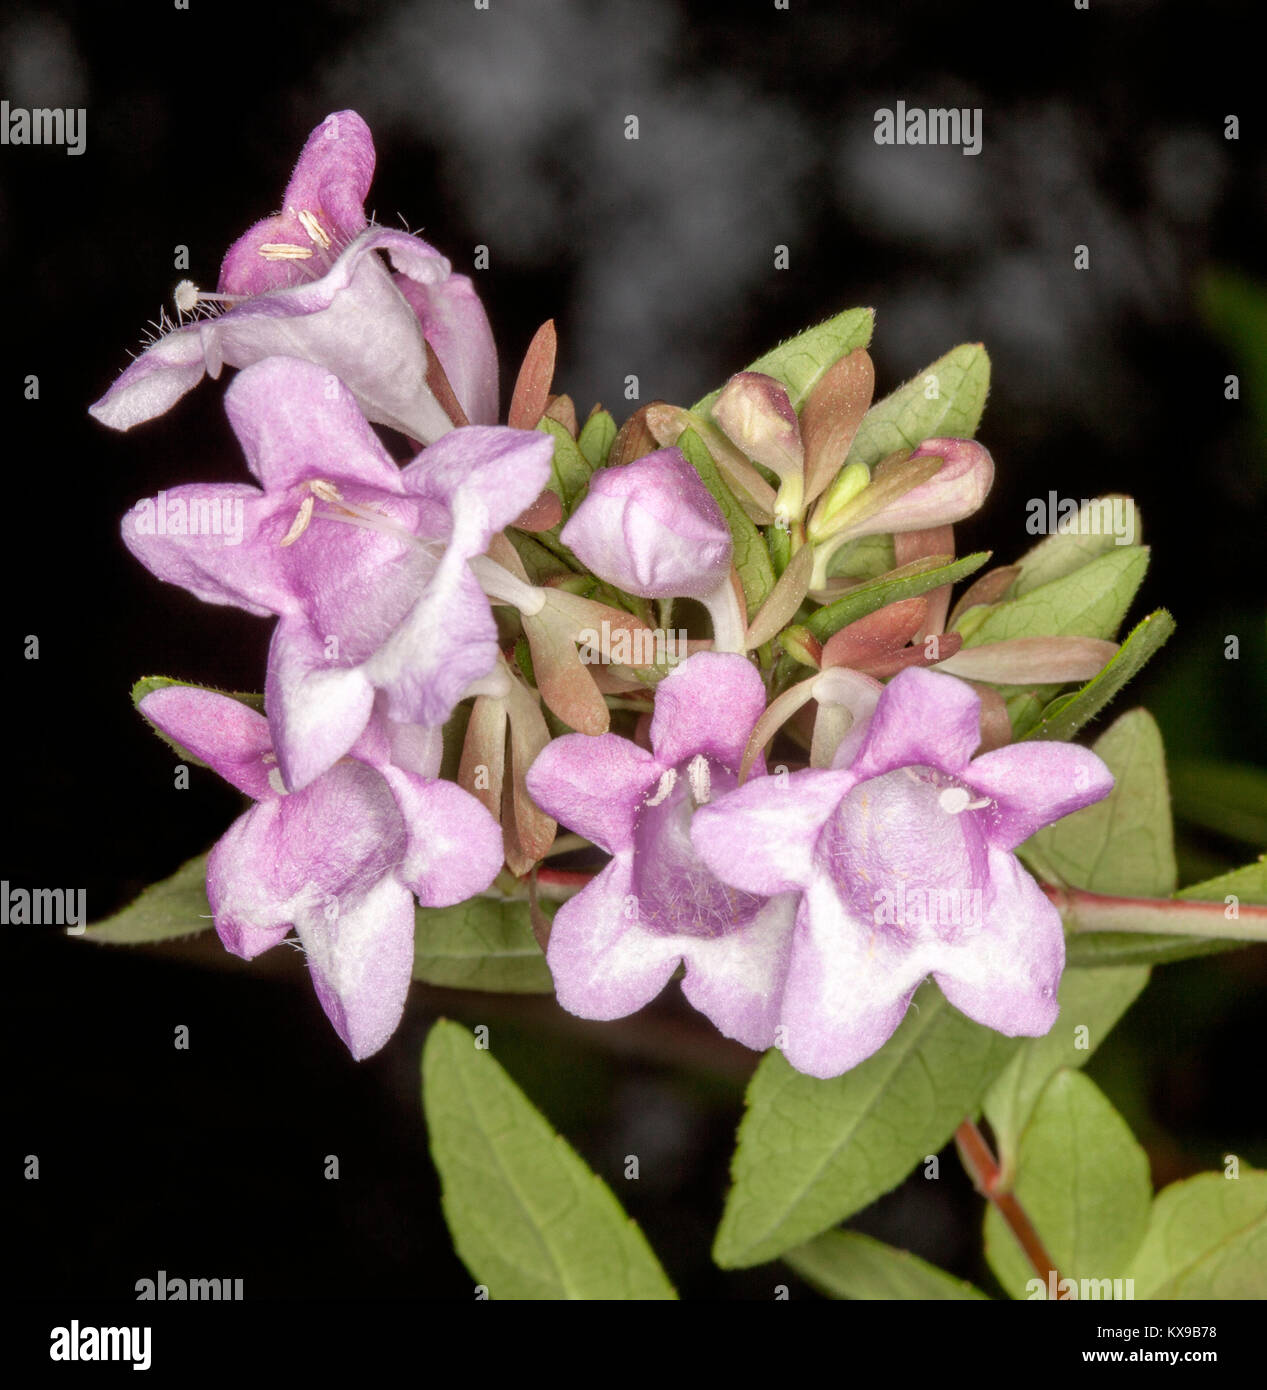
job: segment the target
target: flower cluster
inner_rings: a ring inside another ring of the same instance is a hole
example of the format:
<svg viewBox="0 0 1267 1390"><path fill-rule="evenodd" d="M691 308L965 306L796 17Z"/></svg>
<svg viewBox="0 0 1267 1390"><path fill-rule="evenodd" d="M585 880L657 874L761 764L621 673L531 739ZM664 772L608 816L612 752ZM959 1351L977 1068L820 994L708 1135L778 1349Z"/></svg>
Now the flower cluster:
<svg viewBox="0 0 1267 1390"><path fill-rule="evenodd" d="M203 378L235 367L223 404L253 482L176 485L123 518L123 542L159 578L274 621L260 710L236 697L178 681L148 691L138 707L167 738L253 799L210 856L206 889L220 940L248 959L296 932L324 1011L356 1058L376 1052L400 1023L412 974L416 941L446 909L481 895L520 905L542 940L560 1006L589 1019L617 1019L647 1005L684 966L683 994L725 1034L756 1050L778 1046L795 1068L821 1078L842 1073L882 1047L927 976L968 1017L1009 1035L1042 1035L1053 1024L1065 946L1059 914L1013 852L1037 829L1106 795L1113 779L1092 752L1068 743L1014 738L1032 703L1097 674L1117 648L1088 635L973 637L1018 581L1016 566L985 573L951 610L955 524L980 508L994 477L990 453L970 438L902 436L900 412L873 406L868 314L784 357L774 352L691 410L656 402L618 428L599 406L582 422L567 395L552 394L554 326L537 334L500 425L493 335L472 283L420 238L369 224L362 208L375 164L370 134L355 112L338 112L312 132L275 215L256 224L227 251L214 293L181 282L177 321L124 372L91 412L121 430L163 413Z"/></svg>

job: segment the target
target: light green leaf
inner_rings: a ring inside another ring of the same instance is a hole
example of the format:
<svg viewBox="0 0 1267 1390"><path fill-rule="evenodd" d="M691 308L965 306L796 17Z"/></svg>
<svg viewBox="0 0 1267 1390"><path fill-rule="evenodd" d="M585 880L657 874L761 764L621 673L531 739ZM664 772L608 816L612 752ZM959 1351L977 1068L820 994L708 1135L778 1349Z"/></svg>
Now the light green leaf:
<svg viewBox="0 0 1267 1390"><path fill-rule="evenodd" d="M797 1249L787 1252L783 1258L805 1280L830 1298L862 1300L942 1300L965 1301L986 1299L986 1295L969 1282L960 1280L915 1255L856 1232L832 1231Z"/></svg>
<svg viewBox="0 0 1267 1390"><path fill-rule="evenodd" d="M920 990L899 1029L880 1051L841 1077L821 1081L795 1071L777 1051L766 1053L751 1082L732 1166L732 1184L713 1254L722 1267L750 1266L776 1257L835 1225L901 1182L916 1164L939 1151L1014 1053L1016 1042L970 1021L946 1003L931 983Z"/></svg>
<svg viewBox="0 0 1267 1390"><path fill-rule="evenodd" d="M423 1098L432 1155L441 1179L444 1212L458 1255L491 1298L507 1300L669 1300L677 1296L639 1229L627 1216L612 1193L551 1126L486 1050L477 1048L472 1033L454 1022L439 1020L429 1034L422 1058Z"/></svg>
<svg viewBox="0 0 1267 1390"><path fill-rule="evenodd" d="M733 562L740 576L749 615L757 613L774 587L775 577L768 551L759 531L737 502L704 444L693 430L685 430L678 439L677 446L696 470L721 509L732 534L733 546Z"/></svg>
<svg viewBox="0 0 1267 1390"><path fill-rule="evenodd" d="M1147 547L1119 546L1073 572L1029 591L1022 597L995 604L965 640L966 647L1020 637L1064 634L1109 639L1115 635L1145 574L1148 562Z"/></svg>
<svg viewBox="0 0 1267 1390"><path fill-rule="evenodd" d="M598 410L582 425L577 443L581 453L591 469L596 470L605 466L617 433L617 427L611 414L605 410Z"/></svg>
<svg viewBox="0 0 1267 1390"><path fill-rule="evenodd" d="M1145 1236L1126 1273L1135 1280L1135 1299L1267 1300L1267 1172L1244 1169L1234 1180L1219 1173L1206 1173L1168 1186L1155 1199Z"/></svg>
<svg viewBox="0 0 1267 1390"><path fill-rule="evenodd" d="M1128 1263L1142 1240L1148 1222L1151 1194L1148 1159L1119 1114L1093 1083L1079 1071L1059 1070L1048 1082L1021 1137L1016 1195L1063 1279L1124 1279ZM991 1204L985 1218L986 1255L995 1276L1013 1298L1025 1298L1027 1282L1038 1277L1009 1228Z"/></svg>
<svg viewBox="0 0 1267 1390"><path fill-rule="evenodd" d="M1142 668L1176 630L1174 620L1166 610L1159 609L1145 618L1132 630L1115 655L1100 672L1079 690L1059 697L1048 705L1037 724L1022 737L1060 740L1069 740L1087 723L1098 715L1103 709Z"/></svg>
<svg viewBox="0 0 1267 1390"><path fill-rule="evenodd" d="M551 482L547 485L560 496L566 513L588 485L591 467L565 426L545 415L537 425L537 429L551 435L554 441Z"/></svg>
<svg viewBox="0 0 1267 1390"><path fill-rule="evenodd" d="M193 682L161 676L147 676L137 680L132 687L131 696L133 706L144 716L144 711L139 708L145 697L158 690L180 687L213 693L235 700L260 713L264 713L265 696L259 693L226 691ZM208 767L206 763L195 756L147 719L150 726L162 741L168 744L182 759L199 767Z"/></svg>
<svg viewBox="0 0 1267 1390"><path fill-rule="evenodd" d="M1267 845L1267 770L1250 765L1206 760L1176 760L1171 769L1175 816L1181 820L1256 847Z"/></svg>
<svg viewBox="0 0 1267 1390"><path fill-rule="evenodd" d="M780 381L787 389L793 408L799 411L804 401L823 374L838 360L853 351L869 344L874 326L874 313L869 307L848 310L785 341L750 364L745 370L769 375ZM692 406L692 412L711 418L711 408L721 391L719 387Z"/></svg>
<svg viewBox="0 0 1267 1390"><path fill-rule="evenodd" d="M204 853L188 861L171 876L146 888L134 902L114 915L89 927L81 934L83 939L109 944L148 944L194 935L214 926L205 888L206 869L208 854Z"/></svg>
<svg viewBox="0 0 1267 1390"><path fill-rule="evenodd" d="M534 936L527 901L477 897L450 908L416 908L413 977L433 985L507 993L552 993L553 982L543 954ZM556 905L541 901L542 910L551 918Z"/></svg>
<svg viewBox="0 0 1267 1390"><path fill-rule="evenodd" d="M1146 710L1137 709L1120 716L1092 746L1114 775L1115 785L1107 797L1037 832L1022 851L1045 869L1044 877L1097 893L1124 896L1168 896L1173 893L1177 878L1163 745L1156 723Z"/></svg>
<svg viewBox="0 0 1267 1390"><path fill-rule="evenodd" d="M1233 895L1243 903L1257 905L1267 905L1267 856L1262 856L1254 863L1179 890L1175 897L1188 900L1213 902L1224 901L1228 895Z"/></svg>
<svg viewBox="0 0 1267 1390"><path fill-rule="evenodd" d="M990 360L982 344L963 344L950 351L874 406L865 414L845 463L861 462L871 467L893 452L914 448L930 437L973 438L980 422L989 390ZM929 400L930 376L935 378L936 397Z"/></svg>
<svg viewBox="0 0 1267 1390"><path fill-rule="evenodd" d="M1020 572L1012 586L1012 597L1019 597L1042 585L1068 575L1099 556L1117 547L1119 542L1113 526L1120 522L1126 543L1139 543L1142 531L1138 509L1129 497L1088 499L1088 505L1079 509L1077 527L1067 532L1058 531L1047 536L1020 559ZM1103 504L1117 502L1118 515L1106 514ZM1050 499L1035 499L1047 507Z"/></svg>
<svg viewBox="0 0 1267 1390"><path fill-rule="evenodd" d="M990 552L979 552L939 566L920 559L871 581L861 584L833 602L819 609L805 623L819 641L824 641L842 627L898 600L916 597L945 584L954 583L984 565L990 557Z"/></svg>
<svg viewBox="0 0 1267 1390"><path fill-rule="evenodd" d="M1142 992L1151 973L1147 967L1115 969L1065 969L1059 992L1060 1013L1055 1025L1047 1035L1025 1040L1003 1074L995 1082L985 1096L983 1111L993 1131L1004 1185L1010 1186L1015 1175L1020 1137L1047 1082L1058 1069L1082 1067L1136 997Z"/></svg>

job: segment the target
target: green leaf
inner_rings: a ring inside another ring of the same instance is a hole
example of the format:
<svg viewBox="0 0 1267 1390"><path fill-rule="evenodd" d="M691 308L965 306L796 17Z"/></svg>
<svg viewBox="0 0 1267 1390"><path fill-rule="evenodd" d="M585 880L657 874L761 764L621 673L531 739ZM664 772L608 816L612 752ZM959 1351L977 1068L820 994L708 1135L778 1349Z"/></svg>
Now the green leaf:
<svg viewBox="0 0 1267 1390"><path fill-rule="evenodd" d="M605 410L597 410L582 426L577 443L581 453L592 470L597 470L605 466L617 433L617 427L613 417Z"/></svg>
<svg viewBox="0 0 1267 1390"><path fill-rule="evenodd" d="M793 408L798 410L823 374L838 360L853 351L869 344L874 326L874 314L870 308L850 309L785 341L750 364L745 370L766 374L780 381L787 389ZM692 412L711 418L711 408L721 391L719 387L692 406Z"/></svg>
<svg viewBox="0 0 1267 1390"><path fill-rule="evenodd" d="M990 360L982 344L963 344L951 350L873 407L865 414L845 463L861 462L871 467L893 452L914 448L930 437L973 438L980 422L989 390ZM936 377L937 398L928 399L929 377Z"/></svg>
<svg viewBox="0 0 1267 1390"><path fill-rule="evenodd" d="M819 1080L795 1071L778 1052L767 1052L751 1080L732 1167L732 1183L713 1255L722 1267L750 1266L776 1257L837 1224L901 1182L913 1167L945 1144L1013 1054L1016 1042L970 1021L948 1005L932 984L923 986L895 1034L881 1050L839 1078Z"/></svg>
<svg viewBox="0 0 1267 1390"><path fill-rule="evenodd" d="M1147 547L1120 546L1069 574L1029 591L1025 596L994 605L965 640L966 646L1021 637L1069 634L1110 640L1115 635L1145 574L1148 563Z"/></svg>
<svg viewBox="0 0 1267 1390"><path fill-rule="evenodd" d="M413 978L438 986L507 993L553 993L553 982L543 954L532 931L528 901L477 897L450 908L416 908ZM541 908L551 918L556 905L542 901Z"/></svg>
<svg viewBox="0 0 1267 1390"><path fill-rule="evenodd" d="M978 552L949 563L929 566L927 561L919 560L872 581L861 584L840 598L816 611L805 624L819 641L824 641L844 626L896 601L919 596L942 585L956 582L985 564L990 557L990 552Z"/></svg>
<svg viewBox="0 0 1267 1390"><path fill-rule="evenodd" d="M1039 831L1023 848L1023 854L1042 866L1044 877L1097 893L1122 896L1168 896L1174 892L1177 876L1163 746L1158 726L1146 710L1137 709L1120 716L1092 746L1114 775L1115 785L1107 797Z"/></svg>
<svg viewBox="0 0 1267 1390"><path fill-rule="evenodd" d="M559 495L564 504L565 512L569 510L588 485L591 467L565 426L547 416L541 419L536 428L551 435L554 441L551 482L548 486Z"/></svg>
<svg viewBox="0 0 1267 1390"><path fill-rule="evenodd" d="M1059 1019L1047 1035L1025 1040L1003 1074L994 1083L984 1098L983 1111L993 1131L1004 1183L1010 1186L1015 1175L1020 1137L1046 1084L1057 1070L1082 1067L1136 997L1143 991L1151 973L1147 967L1112 969L1066 969L1059 990Z"/></svg>
<svg viewBox="0 0 1267 1390"><path fill-rule="evenodd" d="M1171 769L1175 816L1181 820L1256 847L1267 845L1267 771L1250 765L1206 760L1176 760Z"/></svg>
<svg viewBox="0 0 1267 1390"><path fill-rule="evenodd" d="M1057 531L1044 538L1019 560L1020 572L1012 586L1011 597L1019 597L1042 585L1070 574L1096 558L1118 546L1118 539L1111 525L1101 525L1103 514L1099 509L1101 503L1112 499L1090 499L1087 507L1080 508L1078 526L1067 532ZM1131 543L1138 542L1141 532L1138 510L1131 498L1119 498L1119 502L1130 507L1131 527L1125 534Z"/></svg>
<svg viewBox="0 0 1267 1390"><path fill-rule="evenodd" d="M137 680L132 687L131 696L133 706L144 716L144 711L140 709L141 700L153 692L174 687L181 687L214 693L237 701L262 714L265 708L265 696L259 693L237 692L226 691L193 682L161 676L147 676ZM206 763L195 756L147 719L155 733L184 760L200 767L208 767Z"/></svg>
<svg viewBox="0 0 1267 1390"><path fill-rule="evenodd" d="M1254 863L1190 886L1180 890L1175 896L1185 900L1218 902L1225 900L1227 896L1234 895L1243 903L1258 905L1267 905L1267 856L1262 856Z"/></svg>
<svg viewBox="0 0 1267 1390"><path fill-rule="evenodd" d="M444 1213L459 1257L493 1300L670 1300L677 1296L639 1229L627 1216L612 1193L551 1126L486 1050L478 1048L470 1031L451 1021L439 1020L429 1034L422 1057L423 1099L432 1155L441 1179Z"/></svg>
<svg viewBox="0 0 1267 1390"><path fill-rule="evenodd" d="M806 1245L785 1254L784 1260L805 1280L830 1298L862 1300L941 1300L964 1301L986 1299L986 1295L969 1282L960 1280L914 1255L859 1233L832 1231Z"/></svg>
<svg viewBox="0 0 1267 1390"><path fill-rule="evenodd" d="M205 889L206 869L208 854L204 853L188 861L171 876L146 888L134 902L114 915L89 927L81 934L84 939L110 944L147 944L194 935L213 927L212 916Z"/></svg>
<svg viewBox="0 0 1267 1390"><path fill-rule="evenodd" d="M1048 1082L1021 1137L1016 1194L1062 1278L1103 1280L1125 1277L1127 1264L1142 1240L1148 1222L1151 1194L1148 1159L1121 1117L1094 1084L1079 1071L1059 1070ZM1009 1228L991 1204L985 1218L986 1256L996 1277L1012 1298L1026 1297L1028 1281L1038 1277Z"/></svg>
<svg viewBox="0 0 1267 1390"><path fill-rule="evenodd" d="M1079 690L1059 697L1044 709L1040 721L1022 737L1068 740L1101 711L1142 668L1176 630L1174 620L1166 610L1159 609L1142 620L1130 633L1116 654L1101 671Z"/></svg>
<svg viewBox="0 0 1267 1390"><path fill-rule="evenodd" d="M1126 1273L1135 1280L1135 1299L1232 1300L1267 1299L1267 1173L1249 1169L1233 1180L1220 1173L1206 1173L1168 1186L1155 1198L1146 1234Z"/></svg>
<svg viewBox="0 0 1267 1390"><path fill-rule="evenodd" d="M685 430L678 439L677 446L696 470L721 509L731 531L734 549L733 560L743 587L748 613L755 616L775 585L774 572L765 543L759 531L740 506L719 472L705 445L693 430Z"/></svg>

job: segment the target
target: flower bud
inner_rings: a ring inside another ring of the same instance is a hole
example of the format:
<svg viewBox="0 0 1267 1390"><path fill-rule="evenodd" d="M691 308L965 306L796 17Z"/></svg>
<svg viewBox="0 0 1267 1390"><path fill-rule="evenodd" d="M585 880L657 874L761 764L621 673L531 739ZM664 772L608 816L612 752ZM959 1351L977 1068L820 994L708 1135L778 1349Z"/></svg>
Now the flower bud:
<svg viewBox="0 0 1267 1390"><path fill-rule="evenodd" d="M774 378L761 373L745 371L732 376L713 405L712 416L726 435L745 455L774 472L781 479L775 509L776 518L789 522L799 520L804 509L804 452L798 418L784 386Z"/></svg>
<svg viewBox="0 0 1267 1390"><path fill-rule="evenodd" d="M623 466L601 469L591 479L588 494L561 531L560 538L595 575L629 593L646 598L680 596L702 598L714 592L730 573L732 537L719 507L679 448L663 448Z"/></svg>

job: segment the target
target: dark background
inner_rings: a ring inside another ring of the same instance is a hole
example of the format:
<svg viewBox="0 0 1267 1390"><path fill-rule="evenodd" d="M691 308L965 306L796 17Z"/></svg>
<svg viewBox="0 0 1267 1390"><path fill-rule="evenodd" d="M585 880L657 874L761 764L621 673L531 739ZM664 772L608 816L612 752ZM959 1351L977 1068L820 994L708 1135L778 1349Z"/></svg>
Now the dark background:
<svg viewBox="0 0 1267 1390"><path fill-rule="evenodd" d="M88 149L0 148L0 251L4 280L6 835L1 871L12 885L86 887L90 919L104 916L213 841L239 808L236 794L201 769L177 792L169 753L131 711L127 689L139 674L164 673L240 690L260 687L267 624L158 584L123 551L117 521L136 498L182 481L242 476L214 382L125 437L86 416L184 274L209 287L230 240L275 206L303 139L328 111L355 106L375 130L380 169L368 204L384 223L404 217L469 273L477 243L490 247L491 267L475 276L499 341L505 403L518 359L543 318L558 321L561 382L584 412L598 398L624 418L623 378L638 374L642 397L690 402L783 336L859 302L877 308L874 356L883 393L961 340L987 343L995 384L981 433L999 468L994 494L960 540L1009 562L1027 547L1025 499L1125 491L1137 497L1155 560L1133 616L1166 603L1181 632L1134 693L1157 712L1172 755L1266 761L1262 557L1267 486L1261 274L1267 181L1250 5L1098 1L999 6L928 3L683 4L433 0L378 4L46 3L22 0L0 19L0 93L16 106L85 106ZM297 953L278 950L247 967L206 938L150 952L109 949L13 927L4 945L12 1121L3 1170L17 1225L9 1245L24 1294L128 1296L143 1276L243 1277L249 1298L340 1295L470 1298L471 1281L452 1255L425 1146L416 1073L422 1037L437 1012L491 1025L494 1053L627 1203L686 1297L770 1297L782 1267L721 1275L707 1258L751 1054L727 1045L675 997L620 1025L580 1025L546 1000L476 998L415 986L404 1027L377 1058L352 1064L321 1015ZM1267 951L1158 968L1153 986L1091 1069L1147 1145L1158 1185L1223 1161L1267 1162L1256 1068ZM980 1280L979 1206L950 1156L936 1185L915 1177L856 1224ZM875 146L871 112L897 102L984 109L984 152ZM1184 882L1253 856L1195 816L1180 828ZM642 1158L638 1184L620 1177L628 1153ZM1223 399L1228 372L1241 374L1242 400ZM322 1179L325 1154L340 1156L340 1181ZM1075 244L1090 246L1091 270L1073 270ZM1240 635L1241 660L1223 660L1225 635ZM190 1026L191 1050L172 1049L175 1025ZM20 1177L30 1153L42 1160L38 1184ZM1227 114L1240 115L1240 141L1223 139ZM26 375L39 376L39 401L22 399Z"/></svg>

